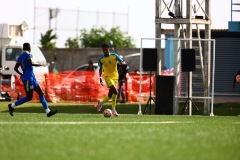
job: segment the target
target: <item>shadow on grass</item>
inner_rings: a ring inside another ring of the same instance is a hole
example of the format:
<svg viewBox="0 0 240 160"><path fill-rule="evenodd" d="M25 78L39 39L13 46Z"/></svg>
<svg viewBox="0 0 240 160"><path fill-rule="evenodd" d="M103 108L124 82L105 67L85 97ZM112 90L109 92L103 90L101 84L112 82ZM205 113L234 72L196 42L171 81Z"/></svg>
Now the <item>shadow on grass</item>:
<svg viewBox="0 0 240 160"><path fill-rule="evenodd" d="M221 103L219 104L214 104L214 107L213 112L215 116L239 116L240 114L240 104L238 103ZM195 101L195 105L196 106L192 105L192 115L204 115L204 104L202 103L196 103ZM187 105L187 110L184 106L184 103L180 103L179 105L178 114L176 115L188 115L188 107ZM147 114L150 114L150 110L151 110L151 114L155 114L155 105L152 105L150 109L149 107L147 110ZM143 105L142 107L142 111L144 111L146 105ZM210 116L208 115L206 115L206 116Z"/></svg>
<svg viewBox="0 0 240 160"><path fill-rule="evenodd" d="M64 103L58 104L60 103L49 103L49 107L51 110L58 109L59 109L59 113L78 114L96 114L97 112L95 108L94 109L93 104L82 104ZM214 112L213 110L214 115L219 116L239 116L240 114L240 104L238 103L223 103L219 104L214 104ZM21 106L17 106L14 111L16 113L43 113L45 112L40 103L29 103ZM116 108L119 114L138 114L139 108L139 104L131 104L128 103L124 104L117 104ZM192 108L193 114L194 115L204 115L204 109L203 104L197 104L199 111L197 111L195 107ZM146 106L146 104L142 104L141 108L142 112L142 113L147 114L155 115L155 105L152 105L151 108L148 108L146 113L144 113L144 110ZM183 109L183 104L180 104L179 109L178 115L186 115L184 110ZM108 109L111 109L111 104L109 103L103 105L101 113L104 109L110 108ZM5 105L6 109L1 109L1 112L8 112L7 105L6 103ZM151 109L151 113L149 113L150 111ZM184 111L183 114L182 113L182 111Z"/></svg>
<svg viewBox="0 0 240 160"><path fill-rule="evenodd" d="M49 108L52 110L59 109L59 113L78 114L93 114L98 113L94 107L92 106L94 105L67 105L69 104L64 105L60 105L54 104L56 105L49 105ZM36 106L19 106L15 108L14 112L17 113L43 113L45 112L42 106L38 105ZM138 112L138 105L120 105L116 107L117 111L121 114L137 114ZM104 109L111 109L111 105L109 104L103 106L101 111L102 113ZM2 112L8 112L8 110L4 111Z"/></svg>

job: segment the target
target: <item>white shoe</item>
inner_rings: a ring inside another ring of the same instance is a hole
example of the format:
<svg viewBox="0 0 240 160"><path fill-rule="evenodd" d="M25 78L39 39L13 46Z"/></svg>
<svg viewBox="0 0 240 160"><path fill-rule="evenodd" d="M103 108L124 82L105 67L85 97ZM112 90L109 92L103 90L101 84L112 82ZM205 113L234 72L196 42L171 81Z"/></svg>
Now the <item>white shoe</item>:
<svg viewBox="0 0 240 160"><path fill-rule="evenodd" d="M118 117L119 116L115 108L112 109L112 115L113 113L114 117Z"/></svg>
<svg viewBox="0 0 240 160"><path fill-rule="evenodd" d="M96 108L97 112L100 112L102 107L101 102L99 100L98 103L95 108Z"/></svg>

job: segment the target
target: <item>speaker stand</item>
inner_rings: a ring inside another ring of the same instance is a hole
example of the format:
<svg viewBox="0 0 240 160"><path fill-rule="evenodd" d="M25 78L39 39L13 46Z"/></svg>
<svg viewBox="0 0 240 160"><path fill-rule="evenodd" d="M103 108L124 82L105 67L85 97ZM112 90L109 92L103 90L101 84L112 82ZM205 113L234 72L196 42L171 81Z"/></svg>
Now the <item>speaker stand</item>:
<svg viewBox="0 0 240 160"><path fill-rule="evenodd" d="M148 106L150 110L149 111L151 115L151 100L153 100L155 104L155 101L152 96L151 93L152 86L151 88L152 85L151 76L152 75L150 70L150 91L149 98L145 107L143 114L147 113L148 108Z"/></svg>
<svg viewBox="0 0 240 160"><path fill-rule="evenodd" d="M190 91L190 88L189 90L190 86L190 73L188 70L188 96L183 107L181 114L183 114L184 110L186 112L187 110L189 115L189 106L190 100L191 102L195 108L198 113L200 113L199 109L192 99L192 97L191 99L189 95ZM195 113L194 111L193 113Z"/></svg>

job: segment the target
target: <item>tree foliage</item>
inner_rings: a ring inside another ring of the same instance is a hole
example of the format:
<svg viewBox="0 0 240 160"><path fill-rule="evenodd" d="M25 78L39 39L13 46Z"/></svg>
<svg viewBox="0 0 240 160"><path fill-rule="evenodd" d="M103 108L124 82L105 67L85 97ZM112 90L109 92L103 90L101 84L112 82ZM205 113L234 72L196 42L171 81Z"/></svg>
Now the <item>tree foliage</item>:
<svg viewBox="0 0 240 160"><path fill-rule="evenodd" d="M112 41L115 47L122 48L134 48L135 46L133 43L133 38L132 38L129 36L125 36L123 32L121 32L119 27L114 27L109 30L111 31L107 31L105 28L101 27L100 29L96 28L92 28L89 32L85 29L81 30L81 37L80 35L81 46L84 48L92 47L92 48L96 47L100 47L103 42L111 43L109 42Z"/></svg>
<svg viewBox="0 0 240 160"><path fill-rule="evenodd" d="M56 42L52 42L52 41L57 39L57 35L52 33L53 31L54 30L50 29L44 34L41 34L41 38L40 40L42 48L47 49L55 49L56 47Z"/></svg>
<svg viewBox="0 0 240 160"><path fill-rule="evenodd" d="M79 48L79 40L76 36L76 38L68 38L65 43L65 47L68 48Z"/></svg>

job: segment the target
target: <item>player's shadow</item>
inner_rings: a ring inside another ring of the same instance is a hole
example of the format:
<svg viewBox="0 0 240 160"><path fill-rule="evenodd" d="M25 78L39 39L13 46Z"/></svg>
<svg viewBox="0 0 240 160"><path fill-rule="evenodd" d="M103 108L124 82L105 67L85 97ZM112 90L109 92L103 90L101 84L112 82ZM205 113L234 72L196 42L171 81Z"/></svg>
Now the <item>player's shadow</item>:
<svg viewBox="0 0 240 160"><path fill-rule="evenodd" d="M94 107L93 108L93 104L89 105L82 105L84 104L78 105L70 105L64 104L62 105L51 105L48 107L52 110L59 109L59 113L74 114L94 114L98 113ZM42 106L40 105L29 107L30 106L26 106L22 105L24 106L17 106L14 111L14 113L45 113L45 112ZM136 114L136 113L138 110L138 105L127 105L123 104L117 106L117 111L121 113L122 114ZM107 104L102 107L102 113L104 109L111 109L111 104ZM8 112L8 110L4 111L7 112Z"/></svg>
<svg viewBox="0 0 240 160"><path fill-rule="evenodd" d="M50 106L49 108L52 110L59 109L59 113L78 114L81 113L93 113L95 112L96 114L96 111L93 106L89 107L91 106L73 106L69 105L71 106ZM32 107L18 106L19 107L15 108L14 113L45 113L44 108L40 106L41 107L36 106Z"/></svg>

